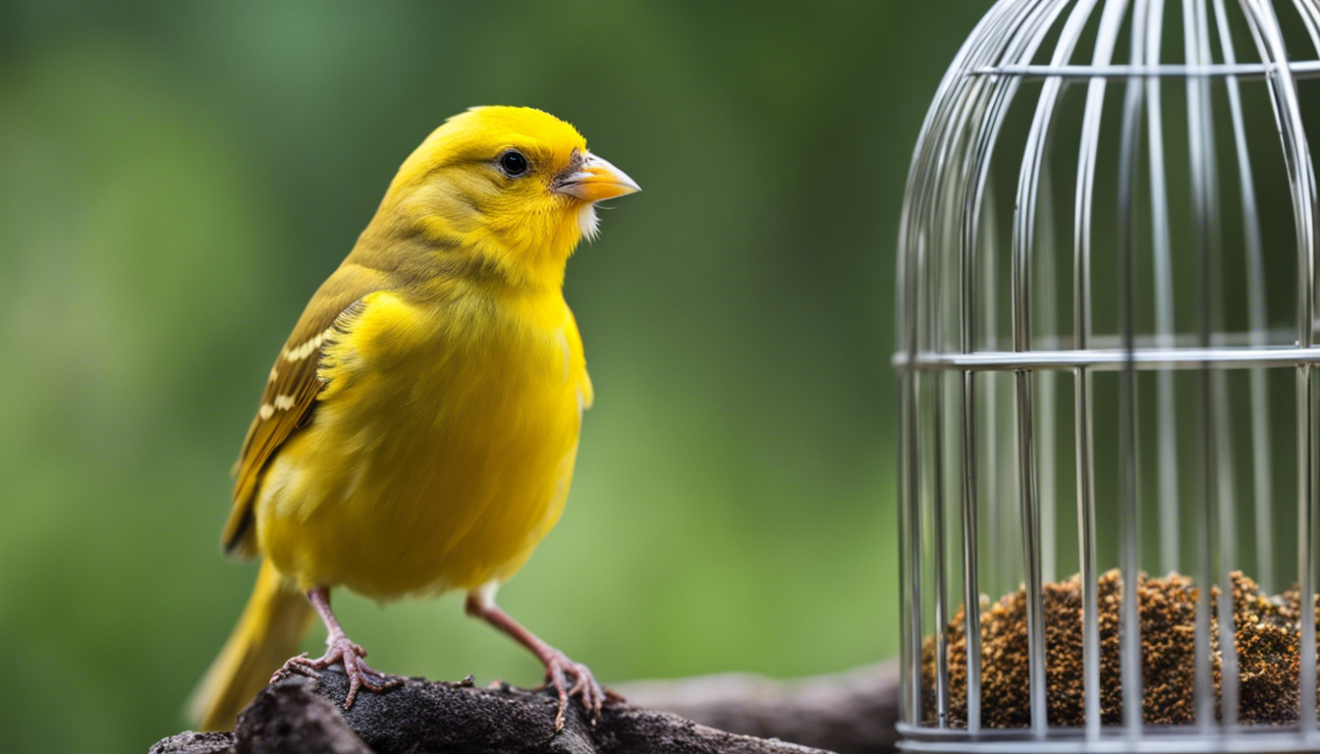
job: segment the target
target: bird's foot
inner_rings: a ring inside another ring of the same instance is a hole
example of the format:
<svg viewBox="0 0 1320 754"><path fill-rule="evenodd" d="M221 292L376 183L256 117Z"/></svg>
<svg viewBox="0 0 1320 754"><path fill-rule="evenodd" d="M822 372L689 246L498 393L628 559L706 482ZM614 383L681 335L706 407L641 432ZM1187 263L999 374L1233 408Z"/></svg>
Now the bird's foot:
<svg viewBox="0 0 1320 754"><path fill-rule="evenodd" d="M295 674L318 678L321 671L337 663L342 665L350 681L350 687L344 703L344 709L350 709L360 688L365 688L374 692L381 692L402 683L402 679L382 673L371 668L362 660L368 652L342 635L329 637L327 651L321 658L311 659L304 653L290 659L272 676L271 684Z"/></svg>
<svg viewBox="0 0 1320 754"><path fill-rule="evenodd" d="M596 680L587 666L572 660L558 650L554 650L546 661L546 686L555 689L558 695L559 704L555 722L556 733L564 727L566 705L571 697L576 696L580 698L585 710L591 714L592 725L599 721L602 706L607 697L606 693ZM572 686L567 685L569 676L575 680Z"/></svg>

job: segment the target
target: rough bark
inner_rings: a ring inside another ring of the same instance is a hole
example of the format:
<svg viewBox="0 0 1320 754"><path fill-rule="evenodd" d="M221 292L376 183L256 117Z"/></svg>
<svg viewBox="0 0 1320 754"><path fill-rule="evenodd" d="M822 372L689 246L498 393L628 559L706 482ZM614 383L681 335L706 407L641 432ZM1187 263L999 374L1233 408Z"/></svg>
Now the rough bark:
<svg viewBox="0 0 1320 754"><path fill-rule="evenodd" d="M841 673L789 681L777 681L754 675L733 674L660 681L631 682L615 688L632 704L672 713L711 727L751 736L772 737L847 754L882 754L894 751L898 738L895 726L899 716L900 689L898 661L887 661Z"/></svg>
<svg viewBox="0 0 1320 754"><path fill-rule="evenodd" d="M564 729L556 734L553 724L557 702L550 692L530 692L503 687L494 689L414 679L380 694L361 692L350 710L341 709L349 685L338 666L323 673L321 679L290 678L263 691L241 715L233 733L183 733L158 742L149 754L292 754L329 752L333 754L378 754L442 752L486 753L559 752L578 754L619 752L697 754L728 752L736 754L806 754L819 751L794 744L727 733L669 714L618 704L607 705L598 724L593 726L576 701L569 706Z"/></svg>

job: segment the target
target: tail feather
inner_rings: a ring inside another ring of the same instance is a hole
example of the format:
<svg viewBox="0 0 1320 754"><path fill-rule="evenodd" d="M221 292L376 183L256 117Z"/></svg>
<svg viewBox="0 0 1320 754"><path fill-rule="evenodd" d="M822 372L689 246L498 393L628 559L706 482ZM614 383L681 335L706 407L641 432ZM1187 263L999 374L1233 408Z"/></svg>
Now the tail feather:
<svg viewBox="0 0 1320 754"><path fill-rule="evenodd" d="M189 706L190 716L202 730L225 730L234 728L237 715L268 682L270 677L286 659L295 653L315 614L306 598L286 586L283 578L267 560L262 563L253 593L239 621L222 650L195 691Z"/></svg>

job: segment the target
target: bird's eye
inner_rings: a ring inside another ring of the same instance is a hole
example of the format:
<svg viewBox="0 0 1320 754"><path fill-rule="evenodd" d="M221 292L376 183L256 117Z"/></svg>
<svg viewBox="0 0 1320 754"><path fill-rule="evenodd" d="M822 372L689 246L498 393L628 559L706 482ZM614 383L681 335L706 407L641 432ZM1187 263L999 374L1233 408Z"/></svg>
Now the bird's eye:
<svg viewBox="0 0 1320 754"><path fill-rule="evenodd" d="M511 177L516 177L525 173L528 168L528 162L525 156L521 153L514 150L510 150L502 155L499 159L499 163L504 172Z"/></svg>

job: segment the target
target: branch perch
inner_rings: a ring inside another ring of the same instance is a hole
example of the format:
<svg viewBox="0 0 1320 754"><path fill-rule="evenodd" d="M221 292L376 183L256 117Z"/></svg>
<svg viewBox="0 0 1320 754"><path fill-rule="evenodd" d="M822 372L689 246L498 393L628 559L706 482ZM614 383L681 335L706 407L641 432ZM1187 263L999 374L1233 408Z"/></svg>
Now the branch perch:
<svg viewBox="0 0 1320 754"><path fill-rule="evenodd" d="M615 688L633 704L675 714L707 726L751 736L772 737L847 754L886 754L895 751L898 735L895 726L900 714L900 677L897 659L833 674L783 681L750 674L726 674L656 681L636 681L619 685Z"/></svg>
<svg viewBox="0 0 1320 754"><path fill-rule="evenodd" d="M292 754L329 752L333 754L382 754L462 751L467 754L534 752L558 752L578 754L621 752L644 754L651 752L761 754L820 754L818 749L724 732L669 714L623 705L607 705L597 726L592 726L576 701L568 707L564 729L556 735L553 728L557 701L550 692L531 692L504 687L492 689L413 678L383 693L359 694L351 710L342 709L349 681L337 665L322 673L321 679L291 678L264 690L241 715L233 733L184 733L159 741L149 754Z"/></svg>

